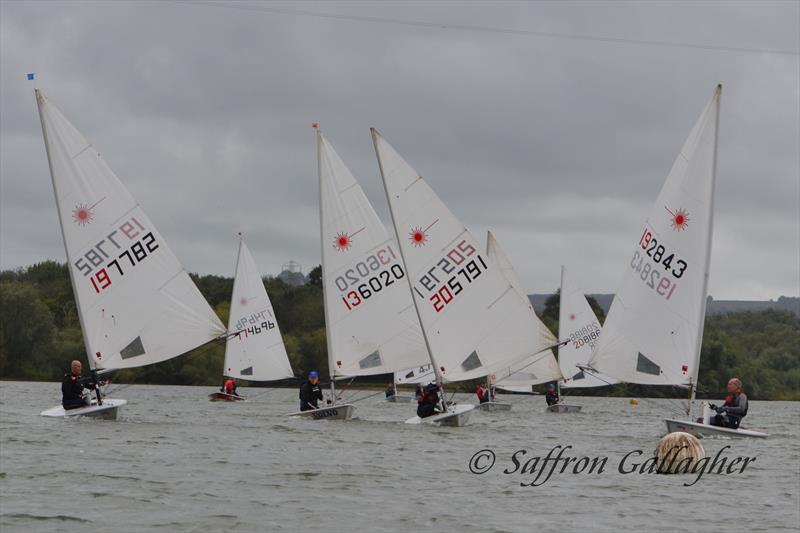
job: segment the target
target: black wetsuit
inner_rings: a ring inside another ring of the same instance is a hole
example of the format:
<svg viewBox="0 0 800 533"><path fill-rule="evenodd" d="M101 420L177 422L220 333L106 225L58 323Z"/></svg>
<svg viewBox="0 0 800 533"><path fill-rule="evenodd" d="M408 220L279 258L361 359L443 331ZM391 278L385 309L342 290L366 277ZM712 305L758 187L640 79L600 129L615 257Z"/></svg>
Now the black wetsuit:
<svg viewBox="0 0 800 533"><path fill-rule="evenodd" d="M548 407L549 406L556 404L559 402L559 397L556 391L547 391L545 396Z"/></svg>
<svg viewBox="0 0 800 533"><path fill-rule="evenodd" d="M748 399L745 393L743 392L737 395L731 395L727 397L725 402L722 407L718 409L718 414L711 418L710 424L714 426L726 427L734 429L738 429L741 419L747 414L748 408Z"/></svg>
<svg viewBox="0 0 800 533"><path fill-rule="evenodd" d="M83 385L80 376L75 376L71 373L66 373L62 379L62 405L65 410L80 408L87 406L83 398Z"/></svg>
<svg viewBox="0 0 800 533"><path fill-rule="evenodd" d="M306 381L301 387L299 392L300 404L300 410L305 411L318 408L318 402L322 402L323 398L322 392L319 382L315 385L308 381Z"/></svg>
<svg viewBox="0 0 800 533"><path fill-rule="evenodd" d="M390 398L395 396L395 391L393 387L389 387L385 390L385 394L386 398Z"/></svg>
<svg viewBox="0 0 800 533"><path fill-rule="evenodd" d="M438 392L434 389L426 389L418 399L417 417L424 418L440 413L436 408L439 403L439 397Z"/></svg>

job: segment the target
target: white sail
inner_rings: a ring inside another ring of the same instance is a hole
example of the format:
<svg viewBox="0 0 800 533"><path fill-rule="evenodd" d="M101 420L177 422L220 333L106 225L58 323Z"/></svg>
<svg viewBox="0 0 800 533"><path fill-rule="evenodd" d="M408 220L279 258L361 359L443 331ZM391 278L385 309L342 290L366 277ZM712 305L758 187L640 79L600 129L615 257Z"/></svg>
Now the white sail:
<svg viewBox="0 0 800 533"><path fill-rule="evenodd" d="M372 135L396 233L406 266L419 317L431 356L431 360L443 381L457 381L483 377L494 374L497 381L507 376L510 367L537 352L538 335L532 327L527 298L522 297L511 285L491 259L481 252L482 247L457 218L452 214L428 185L373 128Z"/></svg>
<svg viewBox="0 0 800 533"><path fill-rule="evenodd" d="M616 294L590 363L597 371L631 383L685 385L696 381L704 321L713 217L713 199L718 115L721 87L718 87L684 144L645 223L633 239L632 254L628 257L624 279Z"/></svg>
<svg viewBox="0 0 800 533"><path fill-rule="evenodd" d="M435 381L435 374L433 370L432 365L428 363L403 370L394 372L394 380L395 384L426 384Z"/></svg>
<svg viewBox="0 0 800 533"><path fill-rule="evenodd" d="M616 383L617 379L607 376L598 376L582 370L578 365L587 365L590 359L593 349L599 340L601 332L601 326L585 295L569 275L567 269L562 266L559 311L559 338L570 341L560 346L558 350L558 362L565 379L561 384L561 388L579 388L598 387Z"/></svg>
<svg viewBox="0 0 800 533"><path fill-rule="evenodd" d="M404 277L406 273L396 246L358 183L328 141L318 130L323 285L328 339L329 363L332 377L356 376L387 373L430 362L428 357Z"/></svg>
<svg viewBox="0 0 800 533"><path fill-rule="evenodd" d="M253 257L241 238L231 301L228 330L230 334L237 333L227 338L224 367L224 375L254 381L271 381L294 377L274 311Z"/></svg>
<svg viewBox="0 0 800 533"><path fill-rule="evenodd" d="M46 97L37 90L36 95L71 279L90 365L98 369L116 369L142 366L172 358L214 339L225 332L224 327L145 213L92 146Z"/></svg>
<svg viewBox="0 0 800 533"><path fill-rule="evenodd" d="M498 267L504 276L521 297L527 304L530 317L529 327L534 331L538 342L531 348L536 352L510 369L511 374L505 378L496 381L490 374L489 380L492 384L498 382L512 386L534 385L562 379L562 373L550 347L557 345L557 339L536 314L517 274L507 255L502 248L493 233L490 230L487 234L487 255ZM522 369L514 372L514 368Z"/></svg>

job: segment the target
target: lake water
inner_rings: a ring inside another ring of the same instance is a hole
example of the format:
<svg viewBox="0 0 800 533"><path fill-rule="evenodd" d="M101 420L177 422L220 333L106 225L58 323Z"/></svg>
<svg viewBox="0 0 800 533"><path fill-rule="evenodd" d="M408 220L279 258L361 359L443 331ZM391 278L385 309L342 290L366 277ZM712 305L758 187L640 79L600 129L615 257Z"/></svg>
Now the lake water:
<svg viewBox="0 0 800 533"><path fill-rule="evenodd" d="M46 419L37 413L60 402L60 384L4 382L0 383L0 523L3 533L14 531L294 531L301 530L362 532L371 531L614 531L797 531L800 523L800 402L752 402L745 426L770 433L769 439L703 439L707 455L713 456L727 445L722 457L755 457L742 474L706 474L691 487L696 475L674 476L618 473L618 466L625 453L643 449L645 456L632 455L623 468L628 470L651 454L664 430L663 416L677 415L675 401L642 399L636 408L627 399L570 397L570 403L583 405L583 414L546 414L542 396L499 396L515 405L510 413L474 413L469 425L458 429L404 425L402 421L414 415L414 404L386 404L380 395L357 402L354 421L317 421L284 417L298 408L296 391L285 389L242 389L249 402L213 403L206 400L211 387L129 386L110 396L128 399L118 421ZM540 486L528 486L536 474L503 474L503 470L513 470L512 453L525 448L528 458L546 455L556 445L574 447L561 457L608 457L603 473L573 473L575 462ZM480 476L470 472L469 460L482 448L496 453L495 468ZM473 397L456 394L456 400L472 402Z"/></svg>

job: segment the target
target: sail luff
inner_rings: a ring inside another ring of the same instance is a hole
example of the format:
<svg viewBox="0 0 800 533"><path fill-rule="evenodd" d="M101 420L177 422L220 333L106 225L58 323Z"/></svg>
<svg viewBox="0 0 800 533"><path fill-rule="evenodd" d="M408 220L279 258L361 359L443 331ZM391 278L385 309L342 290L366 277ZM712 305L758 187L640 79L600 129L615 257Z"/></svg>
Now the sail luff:
<svg viewBox="0 0 800 533"><path fill-rule="evenodd" d="M411 283L411 274L407 266L402 246L398 246L399 252L405 268L408 287L425 344L434 372L436 384L442 384L442 376L431 349L426 329L421 317L419 307L416 299L413 294L413 287ZM386 181L386 177L381 156L377 138L378 132L375 128L371 128L370 130L382 180L390 213L392 224L397 242L400 243L400 237L396 220Z"/></svg>
<svg viewBox="0 0 800 533"><path fill-rule="evenodd" d="M52 162L49 137L42 111L42 95L38 89L34 89L38 112L40 120L51 179L57 210L60 214L61 208ZM69 274L73 297L75 301L85 350L90 369L94 370L96 365L87 336L87 330L84 323L84 314L81 308L81 300L78 295L76 281L74 277L73 269L68 267L67 269ZM58 219L67 261L67 265L73 264L67 243L62 217L59 214Z"/></svg>

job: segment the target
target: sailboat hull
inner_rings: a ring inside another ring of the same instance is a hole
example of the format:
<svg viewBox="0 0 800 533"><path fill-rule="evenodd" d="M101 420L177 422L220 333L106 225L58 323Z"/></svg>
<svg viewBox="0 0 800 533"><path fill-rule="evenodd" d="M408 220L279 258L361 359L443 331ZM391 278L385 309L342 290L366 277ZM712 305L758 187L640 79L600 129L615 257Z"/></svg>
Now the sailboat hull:
<svg viewBox="0 0 800 533"><path fill-rule="evenodd" d="M123 399L117 399L105 398L102 405L97 405L96 400L93 401L91 406L75 409L66 410L61 406L57 406L41 412L40 416L59 418L66 418L79 417L83 416L111 420L117 420L119 409L128 402Z"/></svg>
<svg viewBox="0 0 800 533"><path fill-rule="evenodd" d="M582 406L557 403L558 404L551 405L547 407L546 412L551 413L576 413L582 411Z"/></svg>
<svg viewBox="0 0 800 533"><path fill-rule="evenodd" d="M405 421L406 424L414 425L433 424L444 426L460 427L465 425L468 421L472 412L475 408L475 405L466 404L457 404L452 406L448 412L424 418L416 416Z"/></svg>
<svg viewBox="0 0 800 533"><path fill-rule="evenodd" d="M325 407L317 409L292 413L287 416L294 417L309 418L317 420L344 420L351 419L355 408L355 406L351 404L341 404L337 405Z"/></svg>
<svg viewBox="0 0 800 533"><path fill-rule="evenodd" d="M245 398L236 394L231 394L223 392L213 392L208 395L209 401L241 401L245 400Z"/></svg>
<svg viewBox="0 0 800 533"><path fill-rule="evenodd" d="M410 403L415 400L415 398L408 396L404 396L396 395L394 396L388 397L387 396L386 401L392 403Z"/></svg>
<svg viewBox="0 0 800 533"><path fill-rule="evenodd" d="M482 411L492 412L505 411L510 411L512 407L512 404L501 402L491 401L489 402L483 402L476 407Z"/></svg>
<svg viewBox="0 0 800 533"><path fill-rule="evenodd" d="M756 438L766 438L769 434L751 430L726 428L693 422L670 419L665 419L668 433L677 432L687 432L699 438L708 437L726 437L743 438L747 437Z"/></svg>

